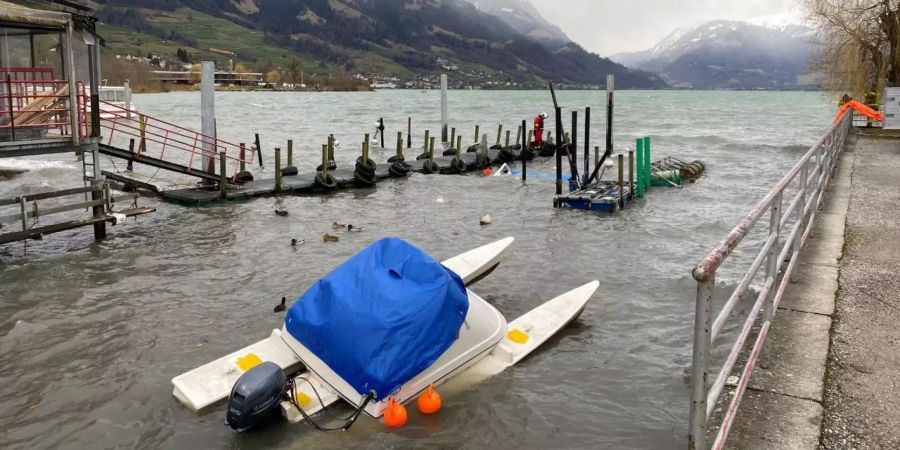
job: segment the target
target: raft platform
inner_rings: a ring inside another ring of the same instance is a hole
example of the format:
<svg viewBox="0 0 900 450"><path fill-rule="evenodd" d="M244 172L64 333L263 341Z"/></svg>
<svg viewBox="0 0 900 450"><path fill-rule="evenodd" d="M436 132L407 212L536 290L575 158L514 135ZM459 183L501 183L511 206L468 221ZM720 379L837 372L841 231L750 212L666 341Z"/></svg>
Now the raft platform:
<svg viewBox="0 0 900 450"><path fill-rule="evenodd" d="M317 172L311 172L295 175L281 176L280 180L269 178L250 181L240 184L227 184L223 198L222 191L215 185L165 190L143 176L125 170L116 172L103 171L107 177L123 184L128 183L155 193L167 201L188 206L202 205L225 200L239 200L278 194L331 192L346 189L368 187L357 183L355 172L351 169L338 169L327 171L335 179L336 187L332 189L324 189L316 183ZM501 164L500 150L489 149L484 162L479 163L475 152L460 153L460 160L465 164L466 172L459 172L453 169L454 156L435 156L433 160L437 172L429 171L426 167L427 159L418 160L408 159L404 162L410 165L410 172L449 174L460 174ZM390 178L397 178L390 173L391 163L380 163L375 165L374 180L376 184ZM280 189L275 186L280 181Z"/></svg>
<svg viewBox="0 0 900 450"><path fill-rule="evenodd" d="M614 213L623 208L628 206L632 201L633 197L634 186L623 185L621 196L618 183L610 181L601 181L578 190L565 194L554 196L554 207L570 207L570 208Z"/></svg>

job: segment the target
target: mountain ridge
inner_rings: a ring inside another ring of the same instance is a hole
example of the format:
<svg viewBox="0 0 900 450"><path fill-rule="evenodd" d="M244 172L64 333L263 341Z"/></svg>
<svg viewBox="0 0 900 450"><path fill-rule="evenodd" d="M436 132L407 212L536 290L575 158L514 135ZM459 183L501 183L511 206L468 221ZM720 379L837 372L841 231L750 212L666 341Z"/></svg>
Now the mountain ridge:
<svg viewBox="0 0 900 450"><path fill-rule="evenodd" d="M639 70L633 70L587 51L567 38L561 30L548 27L550 39L540 40L520 33L496 15L487 13L467 0L97 0L98 14L102 21L125 28L133 28L171 42L171 46L186 45L199 52L225 45L200 33L191 24L192 17L209 17L226 21L250 33L259 33L273 53L280 49L303 58L309 71L317 67L325 71L345 73L386 74L402 78L428 77L440 71L457 71L453 78L513 85L536 86L549 79L561 85L598 86L609 72L617 76L617 85L624 88L658 88L666 86L659 77ZM496 7L505 14L503 5L513 1L520 14L508 16L506 21L529 20L535 23L550 23L528 11L529 3L518 0L480 0L481 8ZM236 51L241 60L257 63L251 49Z"/></svg>
<svg viewBox="0 0 900 450"><path fill-rule="evenodd" d="M814 32L811 28L785 20L761 20L756 21L712 20L676 29L654 46L642 51L621 53L611 56L626 66L656 73L672 86L678 88L709 89L764 89L779 90L808 89L817 87L818 76L810 71L809 62L811 51L810 38Z"/></svg>

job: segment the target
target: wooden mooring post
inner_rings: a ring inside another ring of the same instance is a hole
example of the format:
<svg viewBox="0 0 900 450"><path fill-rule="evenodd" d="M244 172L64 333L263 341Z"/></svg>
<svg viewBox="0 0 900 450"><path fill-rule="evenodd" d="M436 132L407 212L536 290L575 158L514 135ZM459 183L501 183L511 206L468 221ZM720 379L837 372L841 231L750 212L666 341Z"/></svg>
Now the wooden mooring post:
<svg viewBox="0 0 900 450"><path fill-rule="evenodd" d="M239 151L240 167L240 171L242 172L246 171L246 150L245 143L240 143L239 146L240 147Z"/></svg>
<svg viewBox="0 0 900 450"><path fill-rule="evenodd" d="M287 143L287 166L293 166L293 140L288 138Z"/></svg>

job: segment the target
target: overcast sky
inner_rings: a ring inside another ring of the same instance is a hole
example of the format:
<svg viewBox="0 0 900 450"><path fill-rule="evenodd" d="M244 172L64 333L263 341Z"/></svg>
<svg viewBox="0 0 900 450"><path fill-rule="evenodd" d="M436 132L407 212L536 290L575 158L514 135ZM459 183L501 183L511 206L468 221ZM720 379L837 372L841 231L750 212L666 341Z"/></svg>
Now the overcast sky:
<svg viewBox="0 0 900 450"><path fill-rule="evenodd" d="M531 0L537 9L551 22L561 27L570 38L590 51L606 56L622 51L642 50L651 47L675 29L681 26L716 19L742 20L771 14L796 11L795 0Z"/></svg>

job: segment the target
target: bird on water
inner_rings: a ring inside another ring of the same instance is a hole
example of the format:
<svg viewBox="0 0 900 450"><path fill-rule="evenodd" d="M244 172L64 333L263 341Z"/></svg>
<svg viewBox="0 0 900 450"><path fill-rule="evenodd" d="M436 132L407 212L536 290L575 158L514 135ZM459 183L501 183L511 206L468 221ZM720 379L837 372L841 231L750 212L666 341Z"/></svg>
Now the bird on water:
<svg viewBox="0 0 900 450"><path fill-rule="evenodd" d="M285 311L286 307L285 302L286 304L286 297L283 296L280 304L275 306L274 308L274 312L276 313L280 312Z"/></svg>

